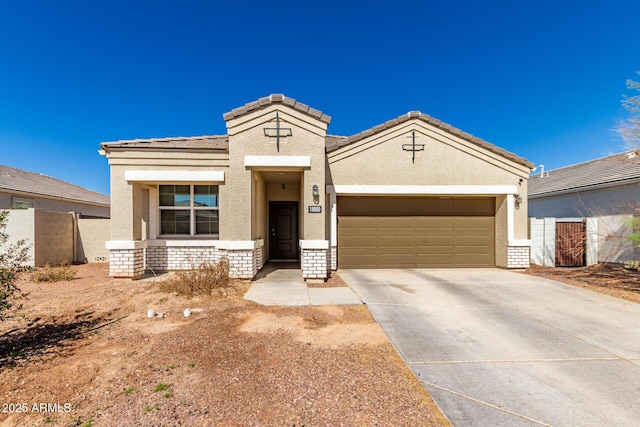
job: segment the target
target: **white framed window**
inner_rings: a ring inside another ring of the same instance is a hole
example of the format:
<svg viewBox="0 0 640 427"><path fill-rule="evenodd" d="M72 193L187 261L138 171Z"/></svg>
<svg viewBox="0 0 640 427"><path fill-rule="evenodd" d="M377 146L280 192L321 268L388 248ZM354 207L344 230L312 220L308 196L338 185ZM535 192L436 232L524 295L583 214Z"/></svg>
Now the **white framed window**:
<svg viewBox="0 0 640 427"><path fill-rule="evenodd" d="M160 235L201 236L217 236L219 232L219 187L215 185L196 185L182 184L180 185L158 185L158 192L159 198L158 202L160 222Z"/></svg>

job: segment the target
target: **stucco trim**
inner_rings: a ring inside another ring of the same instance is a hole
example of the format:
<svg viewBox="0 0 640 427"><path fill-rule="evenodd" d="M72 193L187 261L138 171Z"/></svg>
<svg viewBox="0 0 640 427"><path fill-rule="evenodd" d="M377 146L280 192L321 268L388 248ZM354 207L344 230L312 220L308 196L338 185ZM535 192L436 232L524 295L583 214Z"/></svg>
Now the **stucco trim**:
<svg viewBox="0 0 640 427"><path fill-rule="evenodd" d="M224 171L204 171L182 170L176 171L144 170L125 170L125 180L128 182L224 182Z"/></svg>
<svg viewBox="0 0 640 427"><path fill-rule="evenodd" d="M311 168L311 160L310 156L263 156L249 155L244 157L244 166L249 168L258 167L267 167L290 168Z"/></svg>
<svg viewBox="0 0 640 427"><path fill-rule="evenodd" d="M118 240L105 241L105 248L108 250L124 250L143 249L147 247L147 241Z"/></svg>
<svg viewBox="0 0 640 427"><path fill-rule="evenodd" d="M263 246L264 242L261 238L257 240L239 241L216 241L215 246L220 249L233 250L253 250Z"/></svg>
<svg viewBox="0 0 640 427"><path fill-rule="evenodd" d="M328 249L329 247L329 241L325 240L300 240L299 242L301 250L302 249Z"/></svg>
<svg viewBox="0 0 640 427"><path fill-rule="evenodd" d="M186 240L182 239L178 240L152 239L146 241L149 248L150 247L214 247L218 245L219 240Z"/></svg>
<svg viewBox="0 0 640 427"><path fill-rule="evenodd" d="M530 247L532 246L532 240L523 239L519 240L515 240L509 239L508 242L508 246L519 247L525 246Z"/></svg>
<svg viewBox="0 0 640 427"><path fill-rule="evenodd" d="M335 192L338 195L441 195L495 195L518 194L517 186L513 185L408 185L335 185L326 187L329 193Z"/></svg>

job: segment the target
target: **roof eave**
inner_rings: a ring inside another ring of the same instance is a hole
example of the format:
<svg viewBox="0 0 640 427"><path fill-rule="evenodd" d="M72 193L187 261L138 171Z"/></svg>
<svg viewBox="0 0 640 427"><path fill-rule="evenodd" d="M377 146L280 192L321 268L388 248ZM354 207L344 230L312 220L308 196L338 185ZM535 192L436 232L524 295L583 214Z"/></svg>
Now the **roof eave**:
<svg viewBox="0 0 640 427"><path fill-rule="evenodd" d="M640 184L640 177L634 177L634 178L612 181L586 186L580 186L538 193L531 193L530 188L529 190L528 199L536 199L553 196L563 195L573 193L578 193L583 191L587 191L611 188L636 183Z"/></svg>
<svg viewBox="0 0 640 427"><path fill-rule="evenodd" d="M0 187L0 190L6 191L7 193L19 195L24 196L28 196L49 199L47 200L52 200L68 202L77 203L94 206L110 208L110 202L106 203L97 202L67 197L53 195L42 193L25 191L12 189L5 187ZM105 195L104 195L106 197L110 197Z"/></svg>

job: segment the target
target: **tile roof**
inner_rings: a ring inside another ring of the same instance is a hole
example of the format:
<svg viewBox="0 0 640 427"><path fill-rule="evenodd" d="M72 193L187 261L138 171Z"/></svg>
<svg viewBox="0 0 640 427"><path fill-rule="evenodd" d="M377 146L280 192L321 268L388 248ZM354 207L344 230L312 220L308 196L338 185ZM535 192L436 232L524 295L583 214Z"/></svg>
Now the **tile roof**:
<svg viewBox="0 0 640 427"><path fill-rule="evenodd" d="M35 196L46 196L65 199L70 201L74 201L109 206L110 200L109 196L51 177L43 174L26 171L8 166L0 165L0 191L4 190L13 191L33 194Z"/></svg>
<svg viewBox="0 0 640 427"><path fill-rule="evenodd" d="M534 164L527 160L481 139L423 113L419 111L412 111L393 119L348 137L332 137L332 140L327 139L327 153L370 136L382 131L393 127L401 123L414 119L419 119L430 125L443 130L453 135L500 155L519 164L521 164L529 168L533 168Z"/></svg>
<svg viewBox="0 0 640 427"><path fill-rule="evenodd" d="M111 148L132 148L155 149L191 149L214 150L219 150L224 151L228 150L228 135L215 135L213 136L183 137L124 140L109 142L105 142L101 143L101 148L107 150Z"/></svg>
<svg viewBox="0 0 640 427"><path fill-rule="evenodd" d="M225 121L242 116L251 112L262 108L268 105L279 103L287 106L304 113L321 121L328 124L331 120L331 117L324 114L320 111L312 108L305 104L299 102L292 98L285 97L283 94L271 94L270 96L264 97L252 102L248 103L241 107L233 109L229 112L222 114Z"/></svg>
<svg viewBox="0 0 640 427"><path fill-rule="evenodd" d="M542 178L539 173L531 176L528 181L528 191L529 197L541 196L559 192L587 190L595 186L623 184L632 180L640 180L640 150L633 150L597 159L544 172Z"/></svg>
<svg viewBox="0 0 640 427"><path fill-rule="evenodd" d="M531 168L535 167L532 163L525 159L423 113L415 110L351 136L326 135L325 139L326 151L330 152L347 145L412 119L418 119L456 136L525 166ZM101 143L101 148L107 150L111 148L184 149L229 150L229 140L228 135L216 135L211 136L163 138L140 139L105 142ZM280 103L309 115L328 124L332 118L323 113L293 99L280 94L271 94L222 115L226 121L244 115L268 105Z"/></svg>

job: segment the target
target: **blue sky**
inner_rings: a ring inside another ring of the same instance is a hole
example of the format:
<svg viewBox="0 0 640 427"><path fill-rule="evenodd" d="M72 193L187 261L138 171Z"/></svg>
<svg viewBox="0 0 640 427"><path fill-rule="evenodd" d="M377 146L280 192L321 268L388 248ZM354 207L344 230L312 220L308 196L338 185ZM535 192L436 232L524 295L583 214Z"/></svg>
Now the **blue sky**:
<svg viewBox="0 0 640 427"><path fill-rule="evenodd" d="M329 134L350 135L413 110L421 111L551 169L623 151L623 141L611 130L626 114L619 101L627 91L624 83L640 69L640 1L410 1L263 1L259 2L71 0L52 1L5 1L0 4L0 164L38 172L109 194L108 161L97 153L100 142L139 138L225 134L224 112L272 93L282 93L332 116Z"/></svg>

